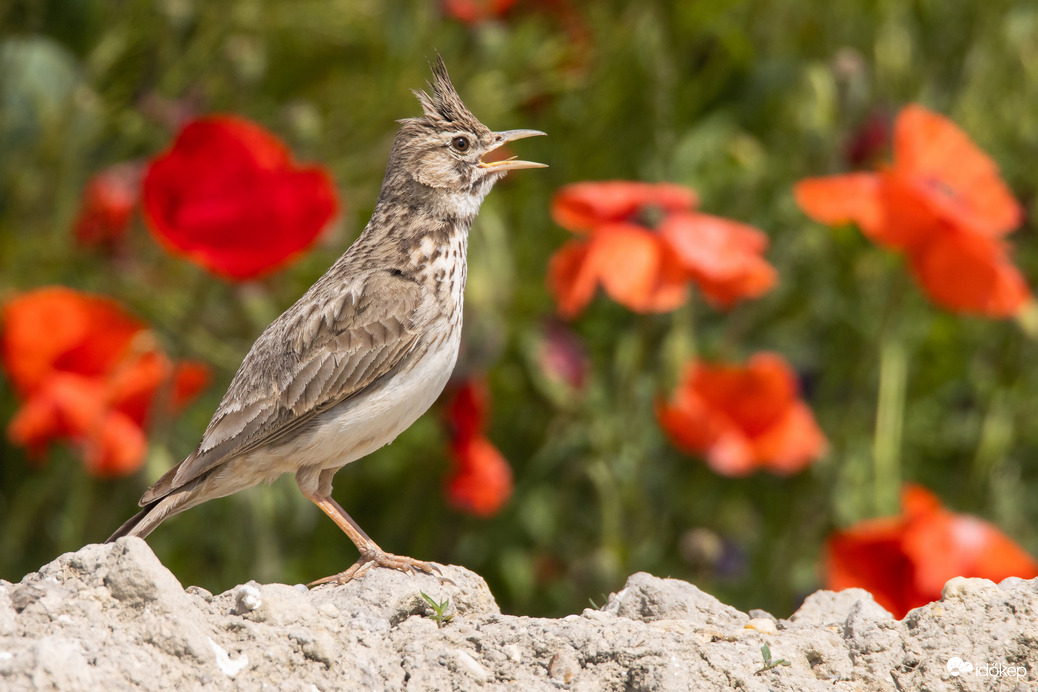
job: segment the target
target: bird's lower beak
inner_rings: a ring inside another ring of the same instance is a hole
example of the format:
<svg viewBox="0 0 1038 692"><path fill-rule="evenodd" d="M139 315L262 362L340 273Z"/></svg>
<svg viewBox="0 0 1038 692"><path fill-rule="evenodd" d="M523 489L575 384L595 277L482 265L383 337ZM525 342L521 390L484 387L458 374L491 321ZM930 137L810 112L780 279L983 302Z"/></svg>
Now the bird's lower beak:
<svg viewBox="0 0 1038 692"><path fill-rule="evenodd" d="M479 168L489 169L495 171L505 171L522 169L547 167L546 164L519 160L514 157L502 160L489 162L485 162L481 159L478 164ZM484 156L497 149L506 143L520 139L536 136L545 136L545 132L534 130L520 130L501 131L494 134L494 143Z"/></svg>

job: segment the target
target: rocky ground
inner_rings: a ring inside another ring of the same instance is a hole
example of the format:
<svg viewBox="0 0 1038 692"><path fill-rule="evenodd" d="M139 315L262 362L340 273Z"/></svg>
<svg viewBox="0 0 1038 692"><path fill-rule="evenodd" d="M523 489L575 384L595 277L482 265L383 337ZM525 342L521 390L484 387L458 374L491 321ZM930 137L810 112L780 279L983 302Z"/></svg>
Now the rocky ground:
<svg viewBox="0 0 1038 692"><path fill-rule="evenodd" d="M194 586L185 590L141 539L129 538L63 555L15 584L0 580L0 689L5 690L433 690L779 690L1038 690L1038 581L954 579L945 586L943 598L896 621L863 591L815 592L788 621L760 612L743 613L681 581L636 574L603 607L555 620L502 615L483 579L460 567L443 568L453 585L429 576L377 570L345 586L304 587L250 582L216 596ZM450 604L440 617L419 593Z"/></svg>

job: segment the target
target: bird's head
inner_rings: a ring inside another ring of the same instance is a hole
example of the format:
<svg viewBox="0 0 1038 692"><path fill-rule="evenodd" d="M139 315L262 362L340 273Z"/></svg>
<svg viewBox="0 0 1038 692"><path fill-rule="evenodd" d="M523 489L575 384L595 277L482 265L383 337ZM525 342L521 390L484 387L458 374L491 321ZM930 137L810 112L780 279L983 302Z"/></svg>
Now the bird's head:
<svg viewBox="0 0 1038 692"><path fill-rule="evenodd" d="M404 119L394 147L394 154L398 165L420 184L447 192L476 194L481 198L495 181L511 170L547 167L543 164L519 160L514 157L506 160L487 162L483 158L509 141L546 134L536 130L514 130L494 132L481 123L465 106L452 84L443 60L439 57L432 68L434 79L429 85L433 94L418 90L414 92L421 104L424 113L422 117Z"/></svg>

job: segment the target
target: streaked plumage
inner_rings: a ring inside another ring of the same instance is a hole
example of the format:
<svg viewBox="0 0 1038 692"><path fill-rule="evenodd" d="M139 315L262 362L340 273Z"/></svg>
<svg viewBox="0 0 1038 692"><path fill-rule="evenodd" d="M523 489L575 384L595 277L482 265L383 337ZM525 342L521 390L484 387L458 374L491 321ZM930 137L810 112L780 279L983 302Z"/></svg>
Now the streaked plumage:
<svg viewBox="0 0 1038 692"><path fill-rule="evenodd" d="M507 170L542 166L524 161L482 162L480 157L508 141L544 133L528 130L493 133L470 114L453 87L441 58L433 68L432 95L416 90L424 116L401 121L373 216L358 239L308 291L260 335L241 365L195 451L161 478L140 499L143 510L120 527L109 541L125 535L147 536L162 520L196 505L293 472L302 493L315 502L348 534L362 554L351 569L330 579L345 581L370 564L406 569L432 570L431 564L382 552L331 498L332 476L343 466L389 443L428 409L446 384L457 358L460 340L468 231L484 197Z"/></svg>

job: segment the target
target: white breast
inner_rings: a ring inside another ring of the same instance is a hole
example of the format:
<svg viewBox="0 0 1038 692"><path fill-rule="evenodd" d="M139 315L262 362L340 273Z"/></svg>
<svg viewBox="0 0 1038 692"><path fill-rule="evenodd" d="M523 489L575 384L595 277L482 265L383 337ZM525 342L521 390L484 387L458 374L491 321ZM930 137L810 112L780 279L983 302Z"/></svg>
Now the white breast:
<svg viewBox="0 0 1038 692"><path fill-rule="evenodd" d="M460 329L454 329L449 338L439 340L408 369L402 369L390 375L375 389L365 392L318 416L307 433L276 450L284 471L293 471L304 465L324 469L341 467L366 455L389 443L410 426L431 406L442 391L456 363L460 341Z"/></svg>

